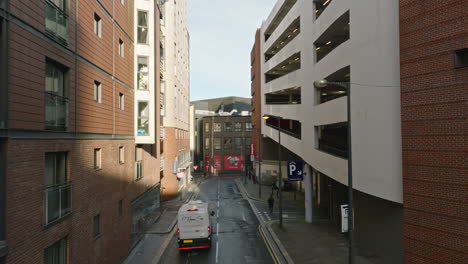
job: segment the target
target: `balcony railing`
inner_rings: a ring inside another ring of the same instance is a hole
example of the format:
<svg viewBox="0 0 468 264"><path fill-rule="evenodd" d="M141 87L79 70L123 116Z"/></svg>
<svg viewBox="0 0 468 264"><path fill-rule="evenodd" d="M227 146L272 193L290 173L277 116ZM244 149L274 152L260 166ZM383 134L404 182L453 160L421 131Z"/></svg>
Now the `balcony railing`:
<svg viewBox="0 0 468 264"><path fill-rule="evenodd" d="M44 204L45 220L45 224L47 225L64 217L72 212L72 205L71 200L72 196L72 183L68 181L68 183L56 185L45 188L44 193Z"/></svg>
<svg viewBox="0 0 468 264"><path fill-rule="evenodd" d="M160 139L165 139L165 129L166 128L162 127L160 129Z"/></svg>
<svg viewBox="0 0 468 264"><path fill-rule="evenodd" d="M53 130L58 130L63 131L67 129L68 125L68 113L69 99L49 92L45 92L45 103L46 107L45 118L45 123L46 129Z"/></svg>

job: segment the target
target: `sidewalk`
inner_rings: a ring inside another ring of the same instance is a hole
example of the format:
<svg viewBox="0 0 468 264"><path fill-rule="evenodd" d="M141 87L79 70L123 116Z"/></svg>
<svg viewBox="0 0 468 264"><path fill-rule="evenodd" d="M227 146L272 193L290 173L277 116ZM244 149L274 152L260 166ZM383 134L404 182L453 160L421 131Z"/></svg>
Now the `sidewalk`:
<svg viewBox="0 0 468 264"><path fill-rule="evenodd" d="M176 224L178 210L182 204L189 200L195 194L194 190L196 190L195 186L199 184L204 179L194 177L195 183L193 183L184 191L181 199L180 195L173 199L167 201L161 202L161 216L145 234L140 241L133 249L123 264L158 263L170 241L176 231L174 227Z"/></svg>
<svg viewBox="0 0 468 264"><path fill-rule="evenodd" d="M294 192L287 192L283 191L283 228L279 229L278 216L278 206L279 200L276 196L276 190L273 196L275 200L273 213L271 214L268 209L267 200L271 192L271 186L262 186L261 195L261 199L259 199L259 185L250 180L245 184L243 179L240 178L236 181L240 188L246 191L247 196L259 212L259 220L267 226L267 231L272 232L272 236L278 238L277 244L285 250L286 255L295 263L332 264L348 262L348 255L347 238L336 229L336 227L327 220L325 215L322 215L318 212L314 212L313 223L305 223L305 213L304 194L297 192L295 201L294 199ZM355 263L364 264L375 264L380 263L374 256L363 256L356 248L355 259Z"/></svg>

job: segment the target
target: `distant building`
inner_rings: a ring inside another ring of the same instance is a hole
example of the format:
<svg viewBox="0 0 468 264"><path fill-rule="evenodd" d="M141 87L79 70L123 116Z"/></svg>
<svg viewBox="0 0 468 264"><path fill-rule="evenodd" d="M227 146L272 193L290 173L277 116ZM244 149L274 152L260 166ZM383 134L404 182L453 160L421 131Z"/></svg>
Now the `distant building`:
<svg viewBox="0 0 468 264"><path fill-rule="evenodd" d="M189 118L190 78L190 62L189 58L190 38L189 32L187 26L187 0L169 1L163 0L161 8L164 15L161 21L162 36L161 39L161 92L160 97L161 103L161 148L162 152L161 163L161 178L162 198L167 199L176 196L187 184L190 177L191 158L190 155L189 136L190 122Z"/></svg>
<svg viewBox="0 0 468 264"><path fill-rule="evenodd" d="M194 150L193 163L199 170L202 169L199 164L204 161L203 150L203 133L204 133L202 121L204 116L213 116L217 115L222 116L250 116L251 110L251 102L250 98L230 96L231 97L225 97L200 100L191 102L194 108L194 119L193 119L195 133L194 134Z"/></svg>
<svg viewBox="0 0 468 264"><path fill-rule="evenodd" d="M216 175L219 173L241 173L252 168L250 160L250 150L252 126L250 116L207 116L202 118L203 136L203 148L202 152L203 160L197 164L203 171L212 173Z"/></svg>

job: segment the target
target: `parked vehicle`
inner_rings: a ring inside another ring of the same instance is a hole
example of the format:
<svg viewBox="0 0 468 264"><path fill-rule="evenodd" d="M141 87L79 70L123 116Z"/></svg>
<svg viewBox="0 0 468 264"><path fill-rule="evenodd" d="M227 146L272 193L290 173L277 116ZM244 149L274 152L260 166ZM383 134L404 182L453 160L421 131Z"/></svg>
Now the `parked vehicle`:
<svg viewBox="0 0 468 264"><path fill-rule="evenodd" d="M184 250L206 248L211 248L211 224L210 213L213 217L214 211L208 212L208 203L197 200L195 201L191 201L181 206L178 213L178 221L177 228L179 250Z"/></svg>

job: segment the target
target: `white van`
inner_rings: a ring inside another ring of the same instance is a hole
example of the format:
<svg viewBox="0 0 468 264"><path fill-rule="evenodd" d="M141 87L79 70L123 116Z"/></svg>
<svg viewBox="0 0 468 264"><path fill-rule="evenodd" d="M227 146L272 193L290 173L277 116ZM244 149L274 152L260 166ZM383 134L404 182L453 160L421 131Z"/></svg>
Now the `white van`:
<svg viewBox="0 0 468 264"><path fill-rule="evenodd" d="M195 201L191 201L181 206L178 213L178 230L177 228L179 250L183 250L205 248L211 248L211 221L210 216L215 215L213 210L210 214L208 211L208 203L197 200Z"/></svg>

